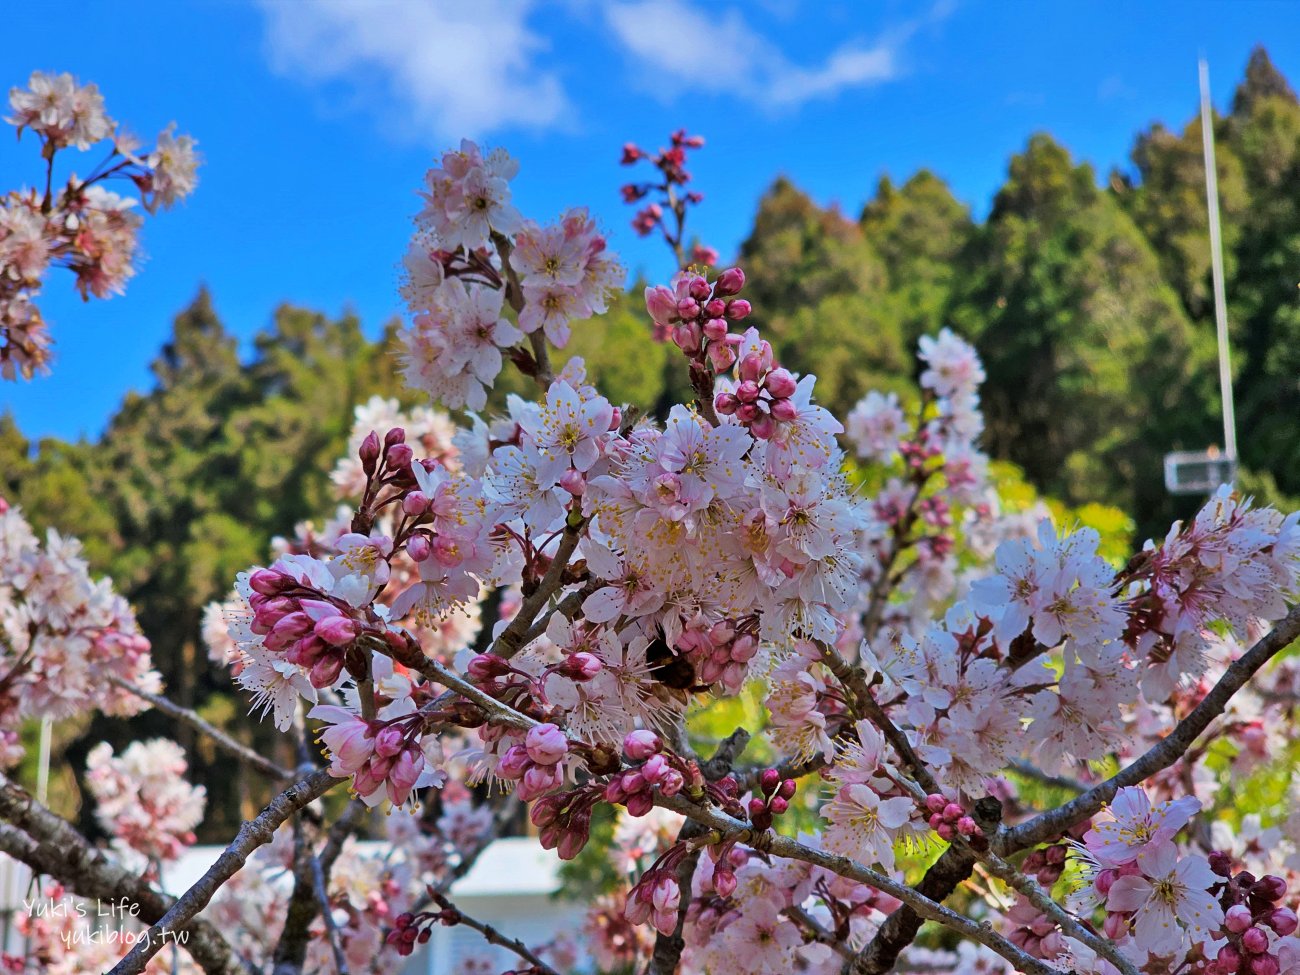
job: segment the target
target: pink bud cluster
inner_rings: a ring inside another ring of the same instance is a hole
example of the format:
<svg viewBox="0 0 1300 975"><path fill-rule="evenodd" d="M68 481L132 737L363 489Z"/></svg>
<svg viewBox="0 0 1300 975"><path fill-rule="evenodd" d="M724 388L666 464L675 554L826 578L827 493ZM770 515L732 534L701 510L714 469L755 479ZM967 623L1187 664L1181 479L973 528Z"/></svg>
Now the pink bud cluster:
<svg viewBox="0 0 1300 975"><path fill-rule="evenodd" d="M772 439L781 423L788 423L798 418L798 409L792 398L796 394L797 382L790 372L776 364L770 344L765 341L758 341L755 349L744 354L739 363L737 373L739 381L733 391L719 393L714 400L714 408L720 416L733 416L759 440Z"/></svg>
<svg viewBox="0 0 1300 975"><path fill-rule="evenodd" d="M681 890L676 877L676 867L687 851L684 845L676 845L649 869L643 875L629 893L625 910L625 917L634 924L652 923L656 930L665 935L672 935L676 929L681 896Z"/></svg>
<svg viewBox="0 0 1300 975"><path fill-rule="evenodd" d="M568 738L555 724L543 723L529 729L522 744L511 745L500 758L496 771L498 776L505 780L518 782L517 794L520 801L531 801L562 785L564 781L564 769L563 762L569 751Z"/></svg>
<svg viewBox="0 0 1300 975"><path fill-rule="evenodd" d="M735 297L745 285L744 272L738 267L721 272L711 283L705 275L684 271L675 276L670 287L661 285L648 287L645 292L646 307L655 325L655 337L660 340L669 338L695 362L715 373L725 372L735 364L742 335L729 332L729 323L742 320L750 314L751 306L747 300Z"/></svg>
<svg viewBox="0 0 1300 975"><path fill-rule="evenodd" d="M684 653L695 667L697 682L706 685L721 684L728 694L738 694L748 674L748 665L758 651L759 645L757 637L751 632L739 630L733 621L725 620L709 626L693 623L688 625L676 642L676 648Z"/></svg>
<svg viewBox="0 0 1300 975"><path fill-rule="evenodd" d="M601 794L601 790L587 789L544 796L535 802L530 812L530 821L540 829L539 841L544 849L556 849L561 859L572 861L585 846L590 836L590 825L591 813Z"/></svg>
<svg viewBox="0 0 1300 975"><path fill-rule="evenodd" d="M258 569L249 578L250 594L249 602L254 614L250 627L254 634L262 636L265 647L271 652L282 653L286 661L304 668L312 685L317 688L327 687L337 681L343 670L347 650L367 626L351 608L327 596L280 568Z"/></svg>
<svg viewBox="0 0 1300 975"><path fill-rule="evenodd" d="M1034 875L1041 885L1050 888L1063 874L1069 849L1064 843L1051 845L1033 850L1021 863L1021 871L1028 875Z"/></svg>
<svg viewBox="0 0 1300 975"><path fill-rule="evenodd" d="M604 796L608 802L624 804L632 816L645 816L653 808L655 791L670 797L680 792L687 782L687 777L691 772L677 756L663 753L663 745L657 734L647 731L633 731L624 738L624 751L630 761L641 761L640 765L628 769L612 778L605 789Z"/></svg>
<svg viewBox="0 0 1300 975"><path fill-rule="evenodd" d="M422 745L423 718L417 716L386 722L361 718L341 708L319 705L311 711L311 716L334 722L320 734L319 740L326 745L331 761L330 772L337 777L353 776L353 791L364 799L378 799L381 787L393 805L401 805L407 801L421 776L426 771L427 761Z"/></svg>
<svg viewBox="0 0 1300 975"><path fill-rule="evenodd" d="M685 130L679 130L670 136L671 147L652 154L631 143L624 144L621 165L633 165L642 160L648 160L659 172L658 180L639 183L627 183L620 188L624 203L635 204L653 195L653 199L639 210L631 222L633 228L640 236L647 236L659 227L666 241L681 256L684 239L684 228L688 207L704 201L700 192L680 192L679 188L692 179L685 167L688 150L701 148L705 140L699 136L688 135ZM716 265L719 259L717 250L697 243L692 249L690 261L703 265ZM674 218L675 226L670 228L666 220L667 215Z"/></svg>
<svg viewBox="0 0 1300 975"><path fill-rule="evenodd" d="M969 837L983 835L975 821L962 806L950 800L942 794L935 793L927 796L925 802L925 808L929 816L929 825L943 840L952 841L958 835Z"/></svg>
<svg viewBox="0 0 1300 975"><path fill-rule="evenodd" d="M750 820L756 830L765 830L771 828L774 818L785 813L789 807L789 800L794 796L797 786L793 779L783 778L776 768L767 768L760 775L759 782L761 795L752 796L747 805Z"/></svg>
<svg viewBox="0 0 1300 975"><path fill-rule="evenodd" d="M1276 938L1290 937L1300 927L1295 910L1281 905L1287 891L1287 884L1280 876L1268 875L1258 878L1244 869L1233 876L1231 860L1224 852L1216 851L1209 856L1210 869L1226 880L1218 899L1225 909L1223 927L1228 942L1220 948L1210 967L1213 975L1278 975L1281 967L1276 950Z"/></svg>

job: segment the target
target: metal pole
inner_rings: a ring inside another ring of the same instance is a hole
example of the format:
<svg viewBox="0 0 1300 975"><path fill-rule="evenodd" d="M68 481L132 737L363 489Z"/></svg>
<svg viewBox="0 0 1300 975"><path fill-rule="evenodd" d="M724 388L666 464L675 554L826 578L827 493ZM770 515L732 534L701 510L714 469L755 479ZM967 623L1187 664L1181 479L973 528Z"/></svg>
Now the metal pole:
<svg viewBox="0 0 1300 975"><path fill-rule="evenodd" d="M1225 291L1213 127L1213 116L1210 98L1208 65L1203 57L1199 62L1201 102L1201 118L1205 167L1217 339L1224 433L1224 448L1229 464L1236 464L1237 449L1232 381L1229 360L1228 329Z"/></svg>

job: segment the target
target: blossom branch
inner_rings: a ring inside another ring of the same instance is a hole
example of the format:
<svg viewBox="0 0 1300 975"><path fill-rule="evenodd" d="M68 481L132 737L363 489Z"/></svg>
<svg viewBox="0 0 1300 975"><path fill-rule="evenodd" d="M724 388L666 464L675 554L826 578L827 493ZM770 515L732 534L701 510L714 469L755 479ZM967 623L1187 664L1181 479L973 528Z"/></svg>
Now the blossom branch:
<svg viewBox="0 0 1300 975"><path fill-rule="evenodd" d="M205 907L217 890L242 867L253 851L271 840L277 828L292 815L342 782L327 771L319 770L293 785L271 801L258 817L242 825L235 839L201 878L167 910L166 914L156 923L121 962L111 970L110 975L138 975L143 972L149 960L162 948L166 934L177 930Z"/></svg>
<svg viewBox="0 0 1300 975"><path fill-rule="evenodd" d="M819 866L839 875L871 886L903 902L922 918L938 922L994 951L1026 975L1054 975L1056 970L1026 953L1006 939L995 933L989 925L977 923L931 899L922 892L848 858L813 849L785 836L768 832L756 832L739 820L711 808L699 806L680 796L668 797L656 794L656 803L725 834L737 835L762 852Z"/></svg>

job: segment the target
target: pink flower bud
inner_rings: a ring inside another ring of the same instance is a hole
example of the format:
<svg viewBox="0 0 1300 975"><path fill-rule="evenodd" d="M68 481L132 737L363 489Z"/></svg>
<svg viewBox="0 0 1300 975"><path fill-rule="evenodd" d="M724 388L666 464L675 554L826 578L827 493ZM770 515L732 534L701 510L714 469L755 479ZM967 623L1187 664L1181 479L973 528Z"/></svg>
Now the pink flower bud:
<svg viewBox="0 0 1300 975"><path fill-rule="evenodd" d="M712 880L714 891L720 898L728 898L734 893L737 887L737 878L733 872L720 869L715 869Z"/></svg>
<svg viewBox="0 0 1300 975"><path fill-rule="evenodd" d="M726 317L733 320L740 320L748 316L751 311L751 305L746 299L734 299L728 303L726 311Z"/></svg>
<svg viewBox="0 0 1300 975"><path fill-rule="evenodd" d="M1229 973L1236 972L1242 963L1242 956L1236 947L1229 942L1219 949L1215 959L1215 963L1220 972Z"/></svg>
<svg viewBox="0 0 1300 975"><path fill-rule="evenodd" d="M969 816L962 816L956 823L957 830L961 835L969 837L975 835L979 830L978 826L973 818Z"/></svg>
<svg viewBox="0 0 1300 975"><path fill-rule="evenodd" d="M942 814L948 802L947 798L940 794L937 793L926 796L926 807L929 812L933 814Z"/></svg>
<svg viewBox="0 0 1300 975"><path fill-rule="evenodd" d="M673 342L683 351L689 353L698 352L701 342L701 333L698 325L694 323L678 324L672 331Z"/></svg>
<svg viewBox="0 0 1300 975"><path fill-rule="evenodd" d="M1098 893L1104 897L1108 894L1116 879L1118 879L1118 873L1112 869L1104 869L1098 873L1094 885Z"/></svg>
<svg viewBox="0 0 1300 975"><path fill-rule="evenodd" d="M756 797L751 799L747 805L748 811L751 818L760 817L767 811L767 804L760 798Z"/></svg>
<svg viewBox="0 0 1300 975"><path fill-rule="evenodd" d="M788 399L779 399L772 402L770 409L774 419L781 422L791 422L798 418L798 410L794 403Z"/></svg>
<svg viewBox="0 0 1300 975"><path fill-rule="evenodd" d="M333 685L338 679L342 671L344 662L342 655L336 654L327 657L323 657L312 666L308 676L312 686L319 689Z"/></svg>
<svg viewBox="0 0 1300 975"><path fill-rule="evenodd" d="M1287 892L1287 884L1282 878L1275 875L1265 875L1253 884L1251 888L1251 894L1269 901L1275 902L1281 900Z"/></svg>
<svg viewBox="0 0 1300 975"><path fill-rule="evenodd" d="M735 394L742 403L749 404L753 403L758 399L760 391L760 387L755 381L749 380L744 380L737 386Z"/></svg>
<svg viewBox="0 0 1300 975"><path fill-rule="evenodd" d="M943 840L951 842L955 838L956 834L955 830L952 825L946 822L942 822L936 830L936 832Z"/></svg>
<svg viewBox="0 0 1300 975"><path fill-rule="evenodd" d="M714 402L715 411L720 415L725 416L734 415L741 404L738 399L734 394L724 392L717 395Z"/></svg>
<svg viewBox="0 0 1300 975"><path fill-rule="evenodd" d="M628 758L633 761L645 761L662 750L662 742L658 735L651 731L642 729L629 732L625 737L623 743L623 749Z"/></svg>
<svg viewBox="0 0 1300 975"><path fill-rule="evenodd" d="M559 477L559 486L574 497L580 497L585 493L586 483L584 475L574 468L569 468Z"/></svg>
<svg viewBox="0 0 1300 975"><path fill-rule="evenodd" d="M359 624L349 617L333 616L317 622L314 629L315 635L327 644L338 647L347 646L357 638L360 630Z"/></svg>
<svg viewBox="0 0 1300 975"><path fill-rule="evenodd" d="M749 352L740 361L739 374L742 381L752 381L756 382L761 379L766 369L766 365L762 356L755 352Z"/></svg>
<svg viewBox="0 0 1300 975"><path fill-rule="evenodd" d="M932 813L928 819L928 824L932 830L937 831L940 826L944 824L944 820L941 813Z"/></svg>
<svg viewBox="0 0 1300 975"><path fill-rule="evenodd" d="M500 758L497 765L496 774L500 777L507 780L519 780L532 763L525 746L516 744L511 746Z"/></svg>
<svg viewBox="0 0 1300 975"><path fill-rule="evenodd" d="M563 775L562 768L557 765L534 765L525 771L518 788L518 796L523 801L529 801L563 784Z"/></svg>
<svg viewBox="0 0 1300 975"><path fill-rule="evenodd" d="M400 727L390 724L379 730L374 737L374 752L383 757L392 757L401 752L405 742L405 736L403 731Z"/></svg>
<svg viewBox="0 0 1300 975"><path fill-rule="evenodd" d="M1240 903L1229 908L1225 913L1224 919L1225 927L1233 933L1242 933L1251 927L1253 923L1253 915L1249 908Z"/></svg>
<svg viewBox="0 0 1300 975"><path fill-rule="evenodd" d="M671 289L663 286L647 287L645 293L645 298L647 310L653 320L658 323L664 325L670 324L677 320L678 316L676 299Z"/></svg>
<svg viewBox="0 0 1300 975"><path fill-rule="evenodd" d="M1249 953L1253 955L1261 954L1267 951L1269 942L1266 932L1262 928L1253 926L1242 932L1241 943L1243 948Z"/></svg>
<svg viewBox="0 0 1300 975"><path fill-rule="evenodd" d="M760 784L764 793L770 795L777 789L781 782L781 777L779 771L774 768L768 768L763 771L760 776Z"/></svg>
<svg viewBox="0 0 1300 975"><path fill-rule="evenodd" d="M757 439L764 440L770 439L776 431L776 422L770 414L761 414L752 421L749 426L751 434Z"/></svg>
<svg viewBox="0 0 1300 975"><path fill-rule="evenodd" d="M611 418L609 427L609 431L614 431L618 430L622 423L623 413L621 407L615 406L611 408Z"/></svg>
<svg viewBox="0 0 1300 975"><path fill-rule="evenodd" d="M655 754L646 759L638 772L647 784L652 785L658 783L662 777L670 768L662 754Z"/></svg>
<svg viewBox="0 0 1300 975"><path fill-rule="evenodd" d="M562 834L557 847L557 853L560 859L568 861L574 859L585 847L589 834L584 831L568 830Z"/></svg>
<svg viewBox="0 0 1300 975"><path fill-rule="evenodd" d="M490 653L482 653L474 656L468 663L467 670L470 677L475 680L490 680L504 675L509 672L509 662L497 655Z"/></svg>
<svg viewBox="0 0 1300 975"><path fill-rule="evenodd" d="M662 794L667 797L671 797L679 793L685 784L684 776L677 770L669 768L661 777L659 781L659 789Z"/></svg>
<svg viewBox="0 0 1300 975"><path fill-rule="evenodd" d="M1263 921L1281 937L1287 937L1294 933L1299 925L1295 911L1289 908L1281 907L1274 909Z"/></svg>
<svg viewBox="0 0 1300 975"><path fill-rule="evenodd" d="M404 428L400 427L392 427L386 433L384 439L384 444L385 448L404 443L406 439L406 434Z"/></svg>
<svg viewBox="0 0 1300 975"><path fill-rule="evenodd" d="M1065 863L1067 856L1067 848L1062 844L1059 844L1046 848L1045 853L1046 863L1053 865L1061 865Z"/></svg>
<svg viewBox="0 0 1300 975"><path fill-rule="evenodd" d="M432 549L428 537L423 534L415 534L407 542L407 551L413 561L422 562L428 559L432 553Z"/></svg>
<svg viewBox="0 0 1300 975"><path fill-rule="evenodd" d="M704 314L714 319L722 317L725 313L726 303L719 298L715 298L705 303L704 308Z"/></svg>
<svg viewBox="0 0 1300 975"><path fill-rule="evenodd" d="M959 804L949 802L945 807L943 811L943 817L947 822L954 823L958 820L965 814L963 809Z"/></svg>
<svg viewBox="0 0 1300 975"><path fill-rule="evenodd" d="M413 452L410 446L404 443L397 443L387 449L385 456L388 468L400 470L409 466L413 458Z"/></svg>
<svg viewBox="0 0 1300 975"><path fill-rule="evenodd" d="M417 517L423 514L428 510L430 503L430 499L424 494L418 490L411 492L404 497L402 503L403 510L408 516Z"/></svg>
<svg viewBox="0 0 1300 975"><path fill-rule="evenodd" d="M638 817L648 814L654 806L653 793L646 791L627 796L625 807L630 815Z"/></svg>
<svg viewBox="0 0 1300 975"><path fill-rule="evenodd" d="M390 801L396 806L405 803L423 771L426 763L422 750L413 745L403 750L398 756L387 777L387 790Z"/></svg>
<svg viewBox="0 0 1300 975"><path fill-rule="evenodd" d="M366 436L360 445L358 453L364 473L368 475L373 473L376 467L376 463L380 454L380 442L376 432L372 430Z"/></svg>
<svg viewBox="0 0 1300 975"><path fill-rule="evenodd" d="M719 318L712 318L705 322L702 328L702 332L705 337L712 341L722 341L728 333L728 326L726 320Z"/></svg>
<svg viewBox="0 0 1300 975"><path fill-rule="evenodd" d="M743 270L738 267L733 267L722 272L715 281L714 293L724 297L739 293L744 288L745 278Z"/></svg>
<svg viewBox="0 0 1300 975"><path fill-rule="evenodd" d="M551 825L557 821L568 797L561 794L544 796L536 801L530 811L530 821L540 829Z"/></svg>
<svg viewBox="0 0 1300 975"><path fill-rule="evenodd" d="M566 736L558 727L550 722L532 727L526 735L526 749L530 758L539 765L550 766L560 761L568 752L568 744Z"/></svg>
<svg viewBox="0 0 1300 975"><path fill-rule="evenodd" d="M1253 975L1279 975L1280 967L1277 958L1269 954L1262 954L1251 960L1250 968Z"/></svg>
<svg viewBox="0 0 1300 975"><path fill-rule="evenodd" d="M778 399L788 398L794 394L797 388L797 384L791 373L782 367L773 370L766 376L764 384L773 398Z"/></svg>
<svg viewBox="0 0 1300 975"><path fill-rule="evenodd" d="M249 586L254 592L267 596L274 596L293 585L293 580L280 572L268 569L258 569L248 578Z"/></svg>
<svg viewBox="0 0 1300 975"><path fill-rule="evenodd" d="M776 794L786 800L792 799L797 790L797 784L793 778L786 778L781 784Z"/></svg>
<svg viewBox="0 0 1300 975"><path fill-rule="evenodd" d="M694 276L689 280L688 292L692 298L699 302L707 300L712 293L712 289L707 280L701 276Z"/></svg>
<svg viewBox="0 0 1300 975"><path fill-rule="evenodd" d="M565 663L564 674L574 681L585 682L590 680L600 673L604 666L601 660L593 654L580 651L568 656Z"/></svg>
<svg viewBox="0 0 1300 975"><path fill-rule="evenodd" d="M689 320L698 317L700 309L698 302L692 298L689 297L680 299L676 303L676 309L679 315L682 319Z"/></svg>
<svg viewBox="0 0 1300 975"><path fill-rule="evenodd" d="M789 804L787 800L778 795L772 798L768 804L769 811L774 815L782 815L788 810Z"/></svg>

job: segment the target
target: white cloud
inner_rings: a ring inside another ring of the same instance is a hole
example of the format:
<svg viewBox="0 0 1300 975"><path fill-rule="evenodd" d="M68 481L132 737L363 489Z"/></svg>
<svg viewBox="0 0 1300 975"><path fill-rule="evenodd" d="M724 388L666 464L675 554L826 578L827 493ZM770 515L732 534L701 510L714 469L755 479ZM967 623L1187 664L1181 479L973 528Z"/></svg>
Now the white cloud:
<svg viewBox="0 0 1300 975"><path fill-rule="evenodd" d="M650 73L647 81L656 89L690 90L732 94L768 108L795 108L811 100L834 95L846 89L881 83L900 76L899 51L918 24L904 25L871 44L852 40L835 49L822 63L810 66L795 65L775 44L754 30L737 8L701 10L685 0L633 0L608 4L604 14L615 37ZM930 20L946 15L946 8L935 8Z"/></svg>
<svg viewBox="0 0 1300 975"><path fill-rule="evenodd" d="M273 67L285 75L319 83L341 82L350 87L361 108L377 113L380 122L399 138L445 142L465 136L478 137L504 127L547 128L561 122L572 109L557 74L539 67L537 58L550 44L527 26L533 3L520 0L258 0L266 18L266 44Z"/></svg>

